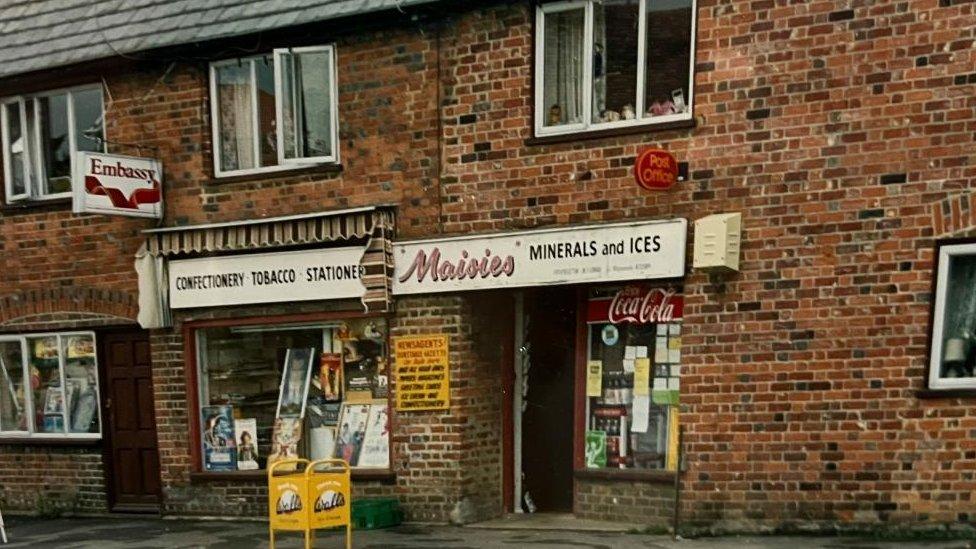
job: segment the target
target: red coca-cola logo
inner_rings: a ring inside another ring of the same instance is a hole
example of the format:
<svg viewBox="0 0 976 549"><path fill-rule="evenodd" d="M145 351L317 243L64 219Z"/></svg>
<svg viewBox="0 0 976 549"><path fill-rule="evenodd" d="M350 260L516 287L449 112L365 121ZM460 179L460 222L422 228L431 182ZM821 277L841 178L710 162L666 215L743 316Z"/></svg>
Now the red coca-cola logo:
<svg viewBox="0 0 976 549"><path fill-rule="evenodd" d="M610 300L604 299L591 301L588 310L587 321L592 322L609 322L613 324L628 323L644 324L670 322L683 318L683 298L673 289L651 288L644 288L640 286L629 286L619 291Z"/></svg>

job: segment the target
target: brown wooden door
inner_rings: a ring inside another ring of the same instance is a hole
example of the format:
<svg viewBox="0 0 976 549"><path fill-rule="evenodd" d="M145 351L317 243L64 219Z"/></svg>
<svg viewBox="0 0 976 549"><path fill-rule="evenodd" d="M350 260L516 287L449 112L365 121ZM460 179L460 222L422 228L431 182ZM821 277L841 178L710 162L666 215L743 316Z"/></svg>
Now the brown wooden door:
<svg viewBox="0 0 976 549"><path fill-rule="evenodd" d="M110 482L109 497L111 511L155 512L159 509L161 489L151 370L151 358L148 334L142 331L121 333L109 333L102 336L103 363L107 382L104 403L107 426L107 463Z"/></svg>

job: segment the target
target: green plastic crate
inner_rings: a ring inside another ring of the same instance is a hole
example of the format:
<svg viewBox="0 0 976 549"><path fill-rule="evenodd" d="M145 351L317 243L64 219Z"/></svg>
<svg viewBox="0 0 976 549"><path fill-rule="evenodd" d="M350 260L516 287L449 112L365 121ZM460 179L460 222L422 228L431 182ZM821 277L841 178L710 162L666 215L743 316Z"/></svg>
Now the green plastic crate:
<svg viewBox="0 0 976 549"><path fill-rule="evenodd" d="M351 511L351 522L354 529L370 530L400 525L403 519L403 513L396 498L374 498L372 499L361 499L353 500Z"/></svg>

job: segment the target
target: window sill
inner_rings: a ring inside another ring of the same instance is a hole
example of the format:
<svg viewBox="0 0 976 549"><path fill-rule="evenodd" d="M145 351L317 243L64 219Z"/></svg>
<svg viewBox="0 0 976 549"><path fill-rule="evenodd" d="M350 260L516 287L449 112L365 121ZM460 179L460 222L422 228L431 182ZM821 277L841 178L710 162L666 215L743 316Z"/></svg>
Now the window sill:
<svg viewBox="0 0 976 549"><path fill-rule="evenodd" d="M320 164L311 166L262 171L237 175L216 176L204 183L207 186L271 180L311 174L333 174L340 173L344 170L342 164L332 163Z"/></svg>
<svg viewBox="0 0 976 549"><path fill-rule="evenodd" d="M643 470L621 469L604 468L600 469L575 469L575 478L587 479L621 481L640 481L652 483L674 484L676 472L665 470Z"/></svg>
<svg viewBox="0 0 976 549"><path fill-rule="evenodd" d="M976 398L976 388L956 388L952 389L924 389L916 391L915 396L919 399L957 398Z"/></svg>
<svg viewBox="0 0 976 549"><path fill-rule="evenodd" d="M196 484L217 481L242 482L255 481L263 481L267 479L267 470L251 470L249 471L198 471L190 473L190 482ZM388 469L351 469L352 480L368 481L373 480L391 482L396 479L396 473Z"/></svg>
<svg viewBox="0 0 976 549"><path fill-rule="evenodd" d="M10 437L0 437L0 446L7 445L46 446L60 446L87 447L96 446L101 443L101 438L71 438L49 437L12 436Z"/></svg>
<svg viewBox="0 0 976 549"><path fill-rule="evenodd" d="M529 138L524 141L525 146L533 146L566 143L611 137L650 133L662 131L681 129L690 129L696 127L697 123L694 117L687 120L680 120L655 124L651 123L618 128L581 131L565 134L541 136Z"/></svg>
<svg viewBox="0 0 976 549"><path fill-rule="evenodd" d="M0 206L0 213L7 215L30 212L30 213L37 212L71 210L72 206L72 198L56 198L54 199L23 199L10 203L6 203Z"/></svg>

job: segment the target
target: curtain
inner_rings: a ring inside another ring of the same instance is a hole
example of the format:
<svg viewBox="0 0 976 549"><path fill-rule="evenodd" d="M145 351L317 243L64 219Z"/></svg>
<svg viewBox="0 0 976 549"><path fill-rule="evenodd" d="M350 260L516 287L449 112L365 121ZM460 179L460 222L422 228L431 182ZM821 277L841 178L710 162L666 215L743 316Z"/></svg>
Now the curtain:
<svg viewBox="0 0 976 549"><path fill-rule="evenodd" d="M545 111L542 115L546 126L583 122L583 55L584 33L584 11L579 9L570 11L546 14L544 19L545 35L543 70L544 103Z"/></svg>
<svg viewBox="0 0 976 549"><path fill-rule="evenodd" d="M250 60L239 65L231 65L218 68L218 99L219 103L221 162L223 170L232 170L255 168L254 147L254 128L252 91L250 83Z"/></svg>
<svg viewBox="0 0 976 549"><path fill-rule="evenodd" d="M138 303L139 309L137 320L140 326L146 329L161 328L172 326L172 321L168 296L168 279L165 263L163 256L154 256L149 253L147 245L144 243L136 253L135 266L138 282Z"/></svg>

